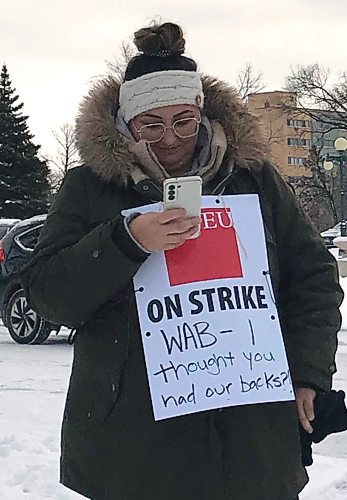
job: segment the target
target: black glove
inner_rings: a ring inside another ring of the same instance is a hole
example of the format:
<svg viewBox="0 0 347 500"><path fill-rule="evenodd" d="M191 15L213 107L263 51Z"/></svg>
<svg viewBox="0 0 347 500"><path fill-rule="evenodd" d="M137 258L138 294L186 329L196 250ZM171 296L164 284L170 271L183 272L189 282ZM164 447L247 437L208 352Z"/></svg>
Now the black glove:
<svg viewBox="0 0 347 500"><path fill-rule="evenodd" d="M333 390L328 393L317 393L314 402L314 410L315 418L311 423L313 430L312 434L307 433L300 424L300 437L302 453L302 461L304 466L312 465L312 443L320 443L327 435L347 430L347 410L344 399L345 399L345 393L341 390L337 392Z"/></svg>

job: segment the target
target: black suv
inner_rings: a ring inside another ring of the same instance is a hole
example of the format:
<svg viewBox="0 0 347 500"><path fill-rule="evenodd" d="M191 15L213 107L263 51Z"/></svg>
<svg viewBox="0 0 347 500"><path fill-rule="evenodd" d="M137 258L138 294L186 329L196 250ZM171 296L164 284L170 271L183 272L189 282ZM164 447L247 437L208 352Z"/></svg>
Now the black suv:
<svg viewBox="0 0 347 500"><path fill-rule="evenodd" d="M16 224L0 241L0 261L1 265L0 284L0 313L5 327L7 327L12 339L21 344L41 344L47 339L53 329L58 333L61 327L48 322L42 318L33 310L29 307L19 279L18 274L23 268L28 261L33 251L44 223L47 215L40 215L22 221Z"/></svg>

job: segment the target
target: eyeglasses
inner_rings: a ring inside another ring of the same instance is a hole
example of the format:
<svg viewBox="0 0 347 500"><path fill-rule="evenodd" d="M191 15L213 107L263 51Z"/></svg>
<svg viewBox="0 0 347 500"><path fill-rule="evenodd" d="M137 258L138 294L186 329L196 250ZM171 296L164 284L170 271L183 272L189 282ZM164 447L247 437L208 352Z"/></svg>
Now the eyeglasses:
<svg viewBox="0 0 347 500"><path fill-rule="evenodd" d="M158 123L145 125L137 129L134 127L135 131L139 134L141 140L145 140L149 143L154 143L158 142L162 140L165 134L167 129L172 129L176 136L182 139L189 138L197 135L199 130L199 126L201 122L201 117L198 119L194 117L189 117L191 118L186 118L175 121L172 126L166 126L162 123Z"/></svg>

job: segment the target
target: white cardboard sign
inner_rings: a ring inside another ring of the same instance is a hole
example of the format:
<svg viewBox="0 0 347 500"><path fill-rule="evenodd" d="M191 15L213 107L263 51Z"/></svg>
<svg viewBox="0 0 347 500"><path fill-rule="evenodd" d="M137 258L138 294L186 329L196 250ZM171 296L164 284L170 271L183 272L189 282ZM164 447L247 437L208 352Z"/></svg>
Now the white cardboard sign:
<svg viewBox="0 0 347 500"><path fill-rule="evenodd" d="M181 248L167 252L158 252L151 255L135 275L134 282L141 330L154 416L158 420L201 411L238 405L293 400L294 395L270 278L263 223L257 194L225 196L221 199L211 196L204 196L202 200L202 230L200 238L186 242ZM142 212L159 211L161 205L157 204L135 209Z"/></svg>

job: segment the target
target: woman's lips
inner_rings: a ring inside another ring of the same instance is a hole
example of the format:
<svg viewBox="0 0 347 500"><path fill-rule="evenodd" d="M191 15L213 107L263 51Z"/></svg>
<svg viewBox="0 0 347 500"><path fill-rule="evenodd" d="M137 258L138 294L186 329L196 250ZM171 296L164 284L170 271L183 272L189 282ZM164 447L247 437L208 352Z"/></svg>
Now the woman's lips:
<svg viewBox="0 0 347 500"><path fill-rule="evenodd" d="M158 149L159 154L160 153L167 154L172 154L178 152L180 148L178 147L174 147L176 148L164 148Z"/></svg>

